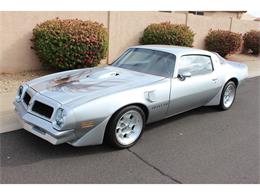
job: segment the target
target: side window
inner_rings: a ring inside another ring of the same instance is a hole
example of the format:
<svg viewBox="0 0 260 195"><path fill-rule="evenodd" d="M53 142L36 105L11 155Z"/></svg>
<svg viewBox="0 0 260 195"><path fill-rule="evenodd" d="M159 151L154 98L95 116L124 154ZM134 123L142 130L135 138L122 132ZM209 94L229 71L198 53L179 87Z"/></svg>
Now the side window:
<svg viewBox="0 0 260 195"><path fill-rule="evenodd" d="M179 74L183 74L185 72L190 72L191 74L191 76L201 75L211 73L213 70L212 62L210 57L209 56L199 55L185 55L187 56L182 56L180 61L179 68Z"/></svg>

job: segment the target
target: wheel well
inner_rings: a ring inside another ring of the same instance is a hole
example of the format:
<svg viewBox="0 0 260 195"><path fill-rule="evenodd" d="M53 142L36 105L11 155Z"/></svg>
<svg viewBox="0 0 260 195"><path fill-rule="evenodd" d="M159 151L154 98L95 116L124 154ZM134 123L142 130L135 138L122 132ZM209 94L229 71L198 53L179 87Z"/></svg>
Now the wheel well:
<svg viewBox="0 0 260 195"><path fill-rule="evenodd" d="M115 114L121 110L122 109L129 106L137 106L143 110L145 114L146 122L147 120L149 115L149 111L147 107L143 104L139 103L132 103L134 104L129 104L124 106L120 108L116 111L115 111L111 117L110 118L106 126L105 134L106 134L108 125L109 125L109 123ZM103 141L104 143L104 140Z"/></svg>
<svg viewBox="0 0 260 195"><path fill-rule="evenodd" d="M136 106L140 108L144 111L145 115L145 118L147 121L149 114L148 108L143 104L139 103L132 103L134 104L130 104L123 106L125 107L122 107L115 112L115 113L124 108L130 106Z"/></svg>
<svg viewBox="0 0 260 195"><path fill-rule="evenodd" d="M130 106L137 106L143 110L144 111L146 120L147 120L149 115L149 111L147 107L143 104L139 103L132 103L134 104L129 104L124 106L120 108L115 112L113 114L110 119L119 111L124 108Z"/></svg>
<svg viewBox="0 0 260 195"><path fill-rule="evenodd" d="M144 111L145 115L145 119L147 120L149 115L149 111L147 107L143 104L139 103L135 104L132 104L139 107Z"/></svg>
<svg viewBox="0 0 260 195"><path fill-rule="evenodd" d="M229 79L226 83L230 81L233 81L235 83L236 87L238 86L239 82L237 78L233 77L234 78Z"/></svg>

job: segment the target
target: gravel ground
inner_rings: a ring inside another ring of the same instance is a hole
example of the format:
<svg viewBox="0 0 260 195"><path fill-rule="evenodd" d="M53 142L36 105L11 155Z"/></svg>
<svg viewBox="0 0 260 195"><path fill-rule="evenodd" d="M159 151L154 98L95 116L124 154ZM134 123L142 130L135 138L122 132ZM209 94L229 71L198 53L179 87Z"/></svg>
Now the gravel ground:
<svg viewBox="0 0 260 195"><path fill-rule="evenodd" d="M254 61L258 61L259 63L260 59L260 55L256 56L257 55L243 54L235 54L227 56L227 59L232 61L245 62Z"/></svg>
<svg viewBox="0 0 260 195"><path fill-rule="evenodd" d="M23 83L29 80L42 76L52 73L50 70L36 70L32 71L26 71L18 73L1 73L0 76L0 94L12 92L17 90L18 87Z"/></svg>

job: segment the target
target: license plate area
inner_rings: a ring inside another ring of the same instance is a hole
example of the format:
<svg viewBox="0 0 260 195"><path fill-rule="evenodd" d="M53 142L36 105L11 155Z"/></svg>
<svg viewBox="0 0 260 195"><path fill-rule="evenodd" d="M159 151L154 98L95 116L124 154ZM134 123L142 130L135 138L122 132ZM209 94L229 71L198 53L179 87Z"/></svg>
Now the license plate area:
<svg viewBox="0 0 260 195"><path fill-rule="evenodd" d="M32 130L33 130L43 135L47 134L46 133L42 128L35 126L33 126Z"/></svg>

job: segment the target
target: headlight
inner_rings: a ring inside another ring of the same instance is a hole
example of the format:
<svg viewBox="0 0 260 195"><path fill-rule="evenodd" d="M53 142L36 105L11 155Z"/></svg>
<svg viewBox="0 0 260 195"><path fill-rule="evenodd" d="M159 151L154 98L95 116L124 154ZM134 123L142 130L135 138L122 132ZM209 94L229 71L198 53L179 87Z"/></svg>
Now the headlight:
<svg viewBox="0 0 260 195"><path fill-rule="evenodd" d="M56 120L56 124L61 127L64 122L63 117L64 119L64 109L60 108L59 108L56 113L55 120Z"/></svg>
<svg viewBox="0 0 260 195"><path fill-rule="evenodd" d="M16 99L16 101L20 101L22 96L23 90L23 86L20 86L17 92Z"/></svg>

